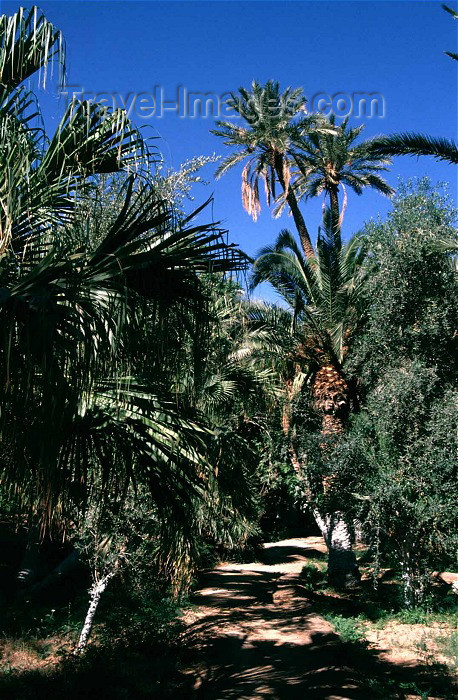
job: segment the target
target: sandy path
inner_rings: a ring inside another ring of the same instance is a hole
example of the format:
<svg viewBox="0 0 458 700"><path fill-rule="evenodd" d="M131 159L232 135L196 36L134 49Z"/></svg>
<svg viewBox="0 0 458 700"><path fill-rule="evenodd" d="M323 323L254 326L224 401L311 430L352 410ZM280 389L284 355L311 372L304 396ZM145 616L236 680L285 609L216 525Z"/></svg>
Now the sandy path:
<svg viewBox="0 0 458 700"><path fill-rule="evenodd" d="M358 674L351 666L347 650L324 619L312 612L311 605L300 593L298 576L307 558L314 550L325 551L321 538L304 538L264 544L263 561L249 564L222 564L205 576L202 588L196 592L193 602L198 606L187 615L186 652L181 671L185 686L174 696L185 698L254 700L266 698L348 700L371 697L358 684Z"/></svg>

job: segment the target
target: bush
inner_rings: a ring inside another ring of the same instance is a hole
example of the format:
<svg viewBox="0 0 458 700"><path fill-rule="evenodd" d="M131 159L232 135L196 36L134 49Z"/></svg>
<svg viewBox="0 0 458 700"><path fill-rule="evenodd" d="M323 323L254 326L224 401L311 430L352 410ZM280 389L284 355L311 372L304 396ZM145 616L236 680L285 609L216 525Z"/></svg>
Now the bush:
<svg viewBox="0 0 458 700"><path fill-rule="evenodd" d="M326 575L324 571L318 568L312 564L306 564L302 569L300 575L300 581L302 586L308 590L312 591L318 589L322 587L326 584Z"/></svg>

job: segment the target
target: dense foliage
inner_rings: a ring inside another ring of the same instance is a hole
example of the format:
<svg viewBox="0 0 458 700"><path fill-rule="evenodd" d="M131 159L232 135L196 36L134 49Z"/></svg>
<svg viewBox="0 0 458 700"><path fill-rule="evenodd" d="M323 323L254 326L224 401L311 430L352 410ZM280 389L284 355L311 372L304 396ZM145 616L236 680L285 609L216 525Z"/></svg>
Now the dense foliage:
<svg viewBox="0 0 458 700"><path fill-rule="evenodd" d="M347 458L351 460L351 468L360 480L357 489L369 499L368 519L372 528L394 553L403 570L407 604L421 602L428 575L435 568L457 566L457 435L457 339L458 303L454 252L457 245L456 216L447 199L423 180L414 189L411 185L400 191L387 222L370 224L364 233L370 271L366 294L366 320L349 362L364 387L364 405L351 430Z"/></svg>
<svg viewBox="0 0 458 700"><path fill-rule="evenodd" d="M456 214L445 197L426 180L399 187L387 221L373 221L348 240L342 234L346 184L360 195L367 186L391 197L394 193L381 176L401 147L395 140L356 142L362 129L306 112L302 89L281 91L278 82L256 83L230 98L245 126L219 121L215 132L234 151L221 160L217 176L242 162L242 204L255 220L260 209L259 182L264 184L268 204L292 214L299 239L286 229L251 262L208 217L208 202L188 212L194 184L201 182L200 169L219 158L196 157L171 172L122 111L111 112L94 103L73 101L52 136L35 127L39 111L36 98L23 86L26 79L53 63L66 64L61 33L36 8L0 18L0 509L5 531L19 542L23 559L10 557L9 594L21 586L28 599L72 573L76 560L90 580L90 606L78 649L84 648L99 599L111 578L133 621L142 605L148 611L152 596L166 602L189 587L198 568L214 562L220 553L251 546L264 534L286 535L290 527L319 528L329 551L328 582L338 587L357 587L361 581L353 548L357 529L374 560L374 583L384 563L400 570L406 606L432 603L433 571L457 567L457 353ZM330 202L314 245L302 211L320 193ZM246 275L252 288L268 281L283 299L280 305L252 302L243 288ZM403 152L414 152L404 138Z"/></svg>

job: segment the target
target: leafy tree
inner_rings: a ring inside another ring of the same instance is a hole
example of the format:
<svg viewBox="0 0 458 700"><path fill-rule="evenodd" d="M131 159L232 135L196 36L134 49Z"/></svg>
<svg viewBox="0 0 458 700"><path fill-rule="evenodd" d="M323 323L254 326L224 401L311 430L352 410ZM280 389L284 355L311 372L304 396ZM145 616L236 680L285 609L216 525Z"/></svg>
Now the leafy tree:
<svg viewBox="0 0 458 700"><path fill-rule="evenodd" d="M360 493L371 526L388 545L398 561L403 576L405 604L412 605L425 602L431 571L440 566L456 566L456 477L457 337L457 291L455 261L453 257L457 242L455 229L456 213L440 193L433 190L428 181L422 180L415 188L412 184L402 188L387 222L368 225L366 230L368 254L367 263L371 268L365 293L367 297L367 315L364 330L355 343L346 368L361 378L366 395L361 414L356 418L347 436L346 454L341 454L341 468L353 474L352 489Z"/></svg>
<svg viewBox="0 0 458 700"><path fill-rule="evenodd" d="M347 434L347 441L338 456L340 471L349 475L347 490L358 492L361 516L372 535L377 552L376 571L381 564L380 550L394 562L402 577L404 606L410 607L421 604L431 604L432 572L439 570L454 570L457 564L457 522L456 471L458 394L452 385L443 386L435 370L418 359L386 369L379 381L369 393L363 409Z"/></svg>
<svg viewBox="0 0 458 700"><path fill-rule="evenodd" d="M205 185L209 183L203 179L200 173L202 168L211 163L218 162L219 156L214 155L210 156L197 156L189 159L182 163L177 170L170 168L166 168L162 162L157 166L153 174L152 183L159 198L165 201L177 211L182 217L185 215L184 208L184 202L187 200L193 201L192 187L198 183Z"/></svg>
<svg viewBox="0 0 458 700"><path fill-rule="evenodd" d="M371 386L377 376L386 368L387 358L404 357L410 361L420 357L431 367L435 367L444 378L452 376L456 368L456 317L454 307L455 291L455 274L453 254L456 249L456 214L446 195L434 189L428 179L414 180L400 187L387 223L373 222L366 226L363 238L369 254L366 259L368 281L362 301L371 311L364 325L364 332L354 345L347 369L361 377L363 385Z"/></svg>

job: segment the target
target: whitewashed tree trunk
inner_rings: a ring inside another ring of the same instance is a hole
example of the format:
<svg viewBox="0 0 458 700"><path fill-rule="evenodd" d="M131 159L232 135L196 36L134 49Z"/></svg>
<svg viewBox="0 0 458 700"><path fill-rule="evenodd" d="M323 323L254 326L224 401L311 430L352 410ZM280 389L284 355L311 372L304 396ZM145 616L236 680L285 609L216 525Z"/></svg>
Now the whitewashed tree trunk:
<svg viewBox="0 0 458 700"><path fill-rule="evenodd" d="M358 544L365 544L365 535L364 531L363 524L360 519L356 518L353 521L354 541Z"/></svg>
<svg viewBox="0 0 458 700"><path fill-rule="evenodd" d="M360 576L357 562L352 547L353 536L345 517L342 512L337 511L328 515L326 519L328 524L327 532L328 560L328 579L331 584L338 588L352 588L358 585L360 581Z"/></svg>
<svg viewBox="0 0 458 700"><path fill-rule="evenodd" d="M406 540L401 550L401 574L403 586L404 607L411 608L420 605L423 601L431 581L426 569L424 571L419 565L418 556L412 544Z"/></svg>
<svg viewBox="0 0 458 700"><path fill-rule="evenodd" d="M90 595L90 602L83 626L80 635L75 654L78 654L83 651L86 646L88 640L92 629L93 622L102 593L104 592L109 581L115 574L114 571L107 574L94 584L89 591Z"/></svg>
<svg viewBox="0 0 458 700"><path fill-rule="evenodd" d="M356 558L352 548L353 540L353 534L342 512L329 513L322 516L314 501L311 487L306 474L300 462L292 444L289 447L291 461L295 472L301 479L306 497L316 522L328 548L328 581L337 588L353 588L359 585L361 579Z"/></svg>

